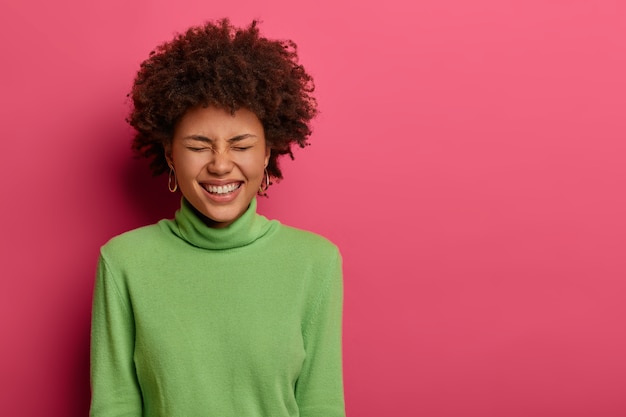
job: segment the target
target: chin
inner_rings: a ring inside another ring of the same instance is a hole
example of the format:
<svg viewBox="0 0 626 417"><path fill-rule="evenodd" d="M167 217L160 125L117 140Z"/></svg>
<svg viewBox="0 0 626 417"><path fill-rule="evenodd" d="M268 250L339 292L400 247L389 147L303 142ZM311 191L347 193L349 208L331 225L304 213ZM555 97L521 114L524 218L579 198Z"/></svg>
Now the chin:
<svg viewBox="0 0 626 417"><path fill-rule="evenodd" d="M239 210L235 209L225 211L221 210L217 211L213 209L207 210L202 210L201 213L205 218L205 222L212 227L225 227L229 225L238 219L244 213L248 206L247 205Z"/></svg>

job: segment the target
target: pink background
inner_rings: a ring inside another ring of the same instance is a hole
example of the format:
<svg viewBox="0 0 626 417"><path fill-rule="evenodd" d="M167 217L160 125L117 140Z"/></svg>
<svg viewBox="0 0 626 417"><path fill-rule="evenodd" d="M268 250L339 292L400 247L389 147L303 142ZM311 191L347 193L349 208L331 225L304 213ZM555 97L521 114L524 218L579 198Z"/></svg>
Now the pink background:
<svg viewBox="0 0 626 417"><path fill-rule="evenodd" d="M315 122L314 144L283 165L286 177L260 204L260 211L269 217L326 235L341 247L345 262L345 379L348 417L413 416L451 417L626 416L626 2L619 0L559 0L315 1L307 4L291 0L243 1L43 1L3 0L0 10L1 57L2 174L0 297L0 416L80 417L87 414L89 321L94 269L99 247L114 234L173 215L179 199L168 194L165 178L151 178L145 162L132 159L129 147L131 132L123 120L129 108L125 97L140 62L156 44L205 19L230 16L238 26L260 17L265 35L297 40L302 62L316 78L321 115Z"/></svg>

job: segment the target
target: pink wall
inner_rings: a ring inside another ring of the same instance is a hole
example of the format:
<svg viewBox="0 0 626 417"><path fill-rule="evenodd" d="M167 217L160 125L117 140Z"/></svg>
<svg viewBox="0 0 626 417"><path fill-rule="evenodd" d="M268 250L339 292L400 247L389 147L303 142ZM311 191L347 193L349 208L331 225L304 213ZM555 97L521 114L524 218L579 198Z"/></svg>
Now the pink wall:
<svg viewBox="0 0 626 417"><path fill-rule="evenodd" d="M626 163L626 2L619 0L557 0L317 1L307 4L291 0L243 1L4 1L0 7L3 199L0 250L0 416L78 417L86 415L88 404L88 336L92 283L98 247L114 234L171 215L179 202L167 192L165 178L151 179L144 162L133 161L128 146L131 133L123 121L128 108L125 97L139 63L157 43L192 24L228 15L239 25L260 16L267 36L293 38L300 46L302 61L316 77L321 110L311 147L284 163L286 177L259 206L264 215L326 235L341 247L345 260L345 377L348 417L412 416L447 417L626 416Z"/></svg>

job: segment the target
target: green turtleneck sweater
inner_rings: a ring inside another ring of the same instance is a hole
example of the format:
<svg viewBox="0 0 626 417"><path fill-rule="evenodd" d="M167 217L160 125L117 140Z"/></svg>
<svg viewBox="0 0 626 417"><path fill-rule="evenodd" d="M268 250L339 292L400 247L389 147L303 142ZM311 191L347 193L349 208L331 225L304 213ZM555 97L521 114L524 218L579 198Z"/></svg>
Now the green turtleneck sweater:
<svg viewBox="0 0 626 417"><path fill-rule="evenodd" d="M173 220L167 220L117 236L102 247L94 294L91 349L92 417L329 417L344 416L341 355L341 319L342 297L341 259L336 247L320 236L286 226L257 214L255 199L244 215L225 229L214 229L206 226L184 199Z"/></svg>

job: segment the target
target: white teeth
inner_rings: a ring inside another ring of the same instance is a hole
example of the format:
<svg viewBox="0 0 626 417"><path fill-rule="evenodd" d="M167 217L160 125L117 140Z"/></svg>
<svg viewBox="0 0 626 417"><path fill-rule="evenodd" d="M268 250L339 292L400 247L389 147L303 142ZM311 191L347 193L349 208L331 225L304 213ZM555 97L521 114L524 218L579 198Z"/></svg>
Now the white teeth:
<svg viewBox="0 0 626 417"><path fill-rule="evenodd" d="M208 192L218 194L226 194L232 192L238 188L239 188L240 184L241 183L233 183L225 185L222 186L218 186L206 185L205 188Z"/></svg>

